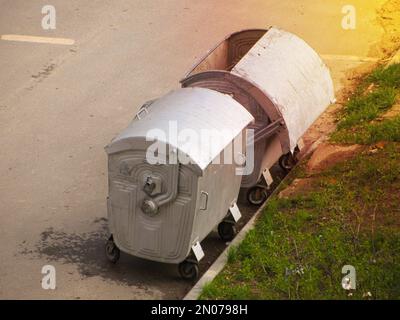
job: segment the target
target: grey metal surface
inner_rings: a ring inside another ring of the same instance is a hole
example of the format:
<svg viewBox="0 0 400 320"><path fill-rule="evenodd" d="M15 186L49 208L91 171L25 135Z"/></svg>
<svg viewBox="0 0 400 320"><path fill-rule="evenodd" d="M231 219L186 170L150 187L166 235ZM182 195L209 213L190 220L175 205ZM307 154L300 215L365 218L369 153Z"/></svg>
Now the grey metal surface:
<svg viewBox="0 0 400 320"><path fill-rule="evenodd" d="M147 105L125 130L106 147L109 163L109 189L108 206L109 228L115 242L121 250L132 255L156 261L171 263L179 263L187 257L193 244L204 239L210 232L227 214L230 206L235 202L240 189L241 177L235 173L239 166L233 162L217 164L210 162L215 158L224 154L224 150L236 139L253 119L250 113L231 97L212 90L200 88L187 88L174 91ZM154 142L146 140L147 131L157 129L168 133L160 141L174 150L184 152L193 162L188 164L180 163L150 164L147 153L149 146ZM205 143L183 143L169 134L170 121L177 122L177 133L190 129L199 134L206 129L218 134L218 138ZM219 136L218 132L224 132L223 139Z"/></svg>
<svg viewBox="0 0 400 320"><path fill-rule="evenodd" d="M225 70L229 71L267 31L266 29L246 29L233 33L229 35L210 50L197 62L185 76L185 78L198 73L210 70Z"/></svg>
<svg viewBox="0 0 400 320"><path fill-rule="evenodd" d="M246 30L230 35L200 60L181 82L183 87L203 87L229 94L247 109L254 116L255 120L249 127L255 129L255 143L254 147L255 161L255 167L253 173L242 178L242 187L249 187L256 184L264 170L269 168L278 160L280 156L293 150L296 146L298 141L307 129L334 99L332 81L328 70L316 53L302 40L290 33L274 28L266 30ZM234 59L231 52L236 52Z"/></svg>
<svg viewBox="0 0 400 320"><path fill-rule="evenodd" d="M329 70L314 50L303 40L291 33L275 28L271 28L232 69L233 73L256 84L270 99L279 110L285 121L288 130L291 150L295 148L300 138L311 125L335 99L333 85Z"/></svg>
<svg viewBox="0 0 400 320"><path fill-rule="evenodd" d="M136 140L144 141L151 130L155 130L166 133L165 137L159 141L176 148L188 156L199 170L204 170L213 159L242 131L243 127L254 120L251 114L229 95L221 94L212 90L200 88L187 88L173 91L155 101L147 107L148 114L142 113L140 120L134 119L132 123L106 147L106 151L110 154L135 147ZM171 130L171 123L177 123L179 133L189 130L193 131L200 136L204 131L217 138L212 140L212 146L193 142L175 141L174 135L169 134Z"/></svg>

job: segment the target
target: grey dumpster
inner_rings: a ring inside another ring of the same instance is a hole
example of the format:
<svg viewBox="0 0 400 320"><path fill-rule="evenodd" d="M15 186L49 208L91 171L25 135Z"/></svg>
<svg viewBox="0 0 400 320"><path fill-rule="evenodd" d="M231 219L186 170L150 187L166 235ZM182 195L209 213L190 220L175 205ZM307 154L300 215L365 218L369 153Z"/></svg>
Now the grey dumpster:
<svg viewBox="0 0 400 320"><path fill-rule="evenodd" d="M283 169L290 170L295 161L295 155L304 133L334 99L333 83L328 69L321 60L316 52L300 38L288 32L275 28L271 28L267 30L256 29L240 31L228 36L195 65L181 82L183 87L200 87L212 89L224 93L229 94L246 108L255 117L255 122L250 124L249 128L254 129L254 169L252 173L243 177L242 187L248 188L248 200L254 204L261 204L266 198L265 185L259 184L260 178L264 177L268 185L273 181L268 170L278 161Z"/></svg>
<svg viewBox="0 0 400 320"><path fill-rule="evenodd" d="M237 173L242 164L231 161L216 161L230 146L233 151L232 143L241 135L248 124L254 120L250 113L231 97L209 89L199 88L187 88L174 91L158 99L145 104L129 126L107 146L109 185L108 207L109 227L111 235L106 246L106 254L113 263L119 259L119 250L138 257L165 263L180 263L179 270L184 279L196 277L198 272L197 262L203 255L200 243L218 224L218 231L224 240L233 239L233 223L239 218L236 203L242 177ZM193 139L177 139L181 133ZM206 139L195 139L207 135Z"/></svg>

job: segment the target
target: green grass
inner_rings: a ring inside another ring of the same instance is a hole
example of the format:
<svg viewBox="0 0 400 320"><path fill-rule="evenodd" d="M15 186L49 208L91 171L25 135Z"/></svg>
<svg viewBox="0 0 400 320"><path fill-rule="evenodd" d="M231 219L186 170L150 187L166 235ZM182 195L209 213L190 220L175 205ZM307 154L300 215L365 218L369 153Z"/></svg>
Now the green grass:
<svg viewBox="0 0 400 320"><path fill-rule="evenodd" d="M368 123L353 130L339 130L332 135L332 140L336 142L348 143L365 144L370 144L375 143L381 141L395 141L400 142L400 116L396 116L395 118L372 124Z"/></svg>
<svg viewBox="0 0 400 320"><path fill-rule="evenodd" d="M231 249L228 254L228 264L214 280L203 289L200 299L400 299L400 116L380 121L375 120L395 103L400 87L400 65L394 65L388 68L379 68L364 79L339 116L338 128L331 137L331 142L373 144L379 141L386 141L383 147L377 148L374 152L364 151L350 160L338 164L318 174L307 175L303 164L291 172L288 182L297 177L312 177L312 188L304 194L286 199L279 199L274 195L254 227L240 245ZM346 291L341 286L343 265L353 265L356 270L356 290Z"/></svg>
<svg viewBox="0 0 400 320"><path fill-rule="evenodd" d="M394 64L386 68L382 66L372 72L372 74L367 77L367 82L370 83L374 83L382 87L390 87L398 89L400 88L400 64Z"/></svg>
<svg viewBox="0 0 400 320"><path fill-rule="evenodd" d="M396 100L397 92L394 88L388 88L384 87L376 90L375 91L365 95L359 95L352 98L346 106L346 113L342 121L339 122L338 127L340 129L348 128L376 119L378 115L390 108L394 104Z"/></svg>
<svg viewBox="0 0 400 320"><path fill-rule="evenodd" d="M336 166L319 176L312 191L302 196L289 199L272 199L256 226L239 246L231 251L228 256L228 265L218 277L204 288L201 298L212 299L361 299L369 291L375 299L400 299L400 207L400 144L388 144L385 148L374 154L365 153L344 164ZM342 269L343 265L354 265L357 273L357 287L351 296L341 287Z"/></svg>
<svg viewBox="0 0 400 320"><path fill-rule="evenodd" d="M399 94L400 82L400 64L395 64L387 68L380 67L364 79L354 94L345 106L344 111L339 114L340 119L337 130L331 135L331 142L348 143L371 144L380 140L393 141L400 141L400 117L385 120L380 122L374 121L395 104Z"/></svg>

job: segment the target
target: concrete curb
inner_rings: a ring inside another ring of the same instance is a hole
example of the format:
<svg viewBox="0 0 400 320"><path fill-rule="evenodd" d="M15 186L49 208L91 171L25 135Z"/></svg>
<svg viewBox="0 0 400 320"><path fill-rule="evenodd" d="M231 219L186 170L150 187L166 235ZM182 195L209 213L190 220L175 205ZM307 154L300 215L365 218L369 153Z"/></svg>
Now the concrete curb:
<svg viewBox="0 0 400 320"><path fill-rule="evenodd" d="M224 250L220 255L192 288L186 295L182 300L197 300L202 292L204 286L214 280L214 279L223 269L227 263L228 257L228 253L231 248L240 244L244 239L248 232L254 228L257 219L261 214L271 198L276 195L279 185L255 213L254 215L241 230L236 236L233 240ZM301 158L298 164L302 162L300 161L305 158L309 155L325 140L326 136L324 135L314 142L305 152L300 154ZM281 182L280 184L286 180L289 175L287 175Z"/></svg>
<svg viewBox="0 0 400 320"><path fill-rule="evenodd" d="M216 260L204 274L191 290L187 294L182 300L197 300L202 292L203 288L206 284L211 282L222 270L227 263L228 253L231 248L240 244L244 239L246 235L250 230L254 228L257 217L259 216L267 204L269 197L263 204L256 212L254 215L236 236L233 240L225 249Z"/></svg>

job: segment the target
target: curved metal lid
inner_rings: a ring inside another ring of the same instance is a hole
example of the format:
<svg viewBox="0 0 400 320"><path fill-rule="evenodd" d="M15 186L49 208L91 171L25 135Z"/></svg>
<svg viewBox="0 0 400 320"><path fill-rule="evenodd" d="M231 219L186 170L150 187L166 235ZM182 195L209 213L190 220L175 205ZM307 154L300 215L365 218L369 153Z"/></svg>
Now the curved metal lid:
<svg viewBox="0 0 400 320"><path fill-rule="evenodd" d="M270 28L238 63L231 69L232 73L257 85L279 110L285 121L288 130L290 142L290 150L294 149L298 141L305 132L330 104L335 102L333 84L329 70L314 50L303 40L291 33L275 28Z"/></svg>
<svg viewBox="0 0 400 320"><path fill-rule="evenodd" d="M199 88L184 88L175 90L156 100L146 107L147 111L140 112L140 116L135 118L127 128L106 147L106 153L111 154L127 150L135 150L135 143L143 141L152 136L157 136L157 141L173 147L190 158L190 163L196 165L202 171L239 135L254 118L247 110L230 96L209 89Z"/></svg>

